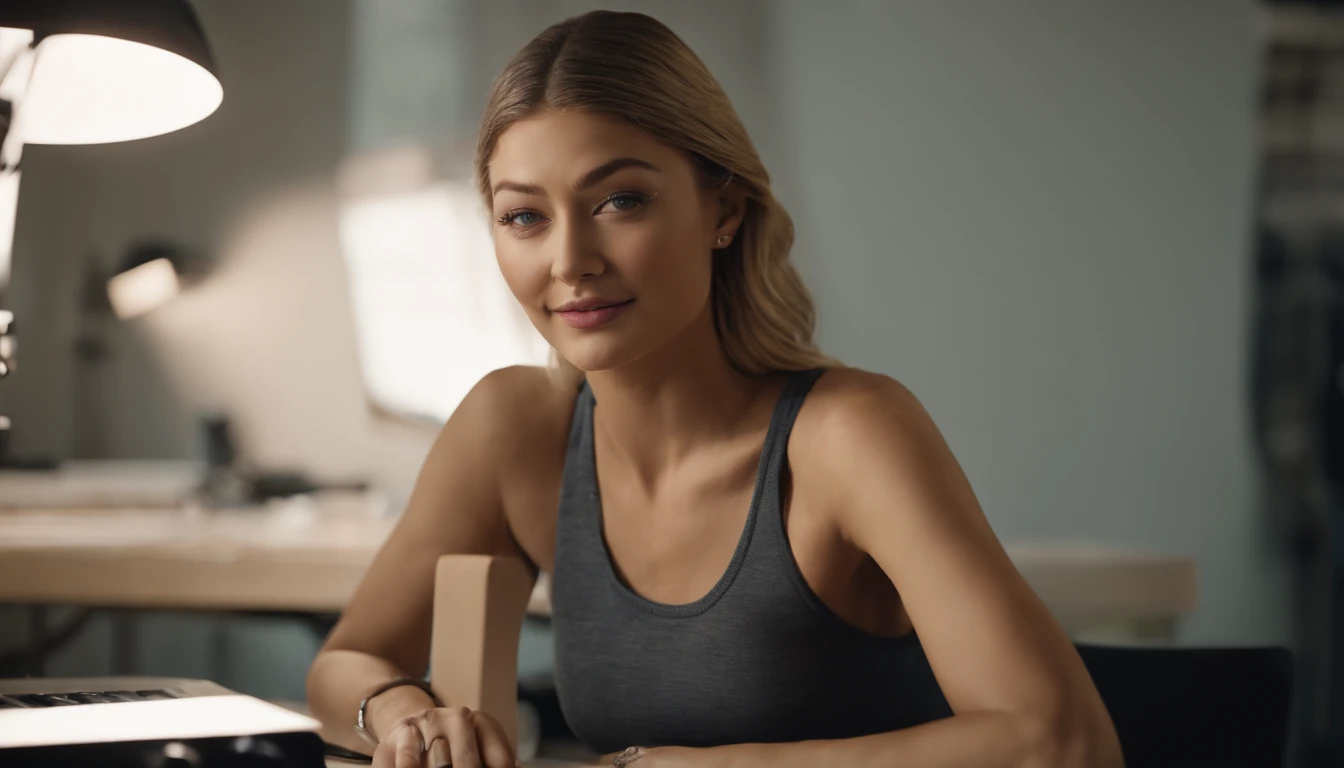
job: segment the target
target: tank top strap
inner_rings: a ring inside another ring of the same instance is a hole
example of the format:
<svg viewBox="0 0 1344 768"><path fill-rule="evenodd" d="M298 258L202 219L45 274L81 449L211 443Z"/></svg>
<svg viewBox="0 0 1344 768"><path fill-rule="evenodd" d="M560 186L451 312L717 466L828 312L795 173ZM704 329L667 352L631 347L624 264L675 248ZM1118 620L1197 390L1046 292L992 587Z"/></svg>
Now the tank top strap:
<svg viewBox="0 0 1344 768"><path fill-rule="evenodd" d="M751 511L752 538L759 542L758 549L774 550L780 550L791 559L792 555L784 533L782 513L781 482L787 467L789 441L796 418L807 396L826 369L810 369L790 373L772 416L761 458L761 464L754 493L756 502Z"/></svg>
<svg viewBox="0 0 1344 768"><path fill-rule="evenodd" d="M562 478L560 512L562 518L569 514L588 515L598 502L598 489L593 461L593 414L595 398L586 379L577 392L568 438L564 468Z"/></svg>
<svg viewBox="0 0 1344 768"><path fill-rule="evenodd" d="M797 416L807 396L825 369L813 369L790 372L771 419L771 443L765 447L772 461L783 461L787 450L788 439Z"/></svg>

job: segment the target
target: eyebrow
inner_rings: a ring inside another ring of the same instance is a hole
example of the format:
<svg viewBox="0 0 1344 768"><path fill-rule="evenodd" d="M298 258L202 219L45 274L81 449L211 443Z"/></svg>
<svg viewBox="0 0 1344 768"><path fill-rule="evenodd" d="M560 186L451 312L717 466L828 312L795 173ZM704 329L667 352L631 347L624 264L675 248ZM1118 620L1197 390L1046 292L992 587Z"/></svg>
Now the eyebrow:
<svg viewBox="0 0 1344 768"><path fill-rule="evenodd" d="M607 162L589 171L580 178L574 186L575 191L584 191L599 183L615 173L626 168L640 168L661 173L661 169L646 161L632 157L620 157ZM532 184L526 184L504 180L495 185L493 191L494 195L506 190L517 192L522 194L540 196L544 194L544 190L538 185Z"/></svg>

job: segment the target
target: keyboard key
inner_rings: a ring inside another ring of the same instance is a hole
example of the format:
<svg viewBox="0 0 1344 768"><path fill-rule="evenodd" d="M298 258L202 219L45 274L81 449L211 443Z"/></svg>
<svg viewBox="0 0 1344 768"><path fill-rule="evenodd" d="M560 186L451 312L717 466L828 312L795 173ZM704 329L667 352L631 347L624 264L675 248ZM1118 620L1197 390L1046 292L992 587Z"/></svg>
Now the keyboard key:
<svg viewBox="0 0 1344 768"><path fill-rule="evenodd" d="M74 705L80 703L60 695L46 694L23 694L12 697L26 704L30 707L43 708L58 706Z"/></svg>
<svg viewBox="0 0 1344 768"><path fill-rule="evenodd" d="M133 691L108 691L102 693L102 695L115 698L120 701L142 701L145 699Z"/></svg>
<svg viewBox="0 0 1344 768"><path fill-rule="evenodd" d="M166 690L142 690L135 693L147 700L160 700L175 699L179 697Z"/></svg>
<svg viewBox="0 0 1344 768"><path fill-rule="evenodd" d="M99 692L81 692L66 694L66 697L85 704L100 703L121 703L127 701L124 698Z"/></svg>

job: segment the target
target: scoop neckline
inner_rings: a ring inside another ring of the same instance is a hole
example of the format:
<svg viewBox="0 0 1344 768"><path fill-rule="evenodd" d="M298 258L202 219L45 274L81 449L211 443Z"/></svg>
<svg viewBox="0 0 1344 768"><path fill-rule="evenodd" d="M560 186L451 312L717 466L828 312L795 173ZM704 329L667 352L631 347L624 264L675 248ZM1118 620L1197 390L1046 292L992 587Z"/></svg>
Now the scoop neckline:
<svg viewBox="0 0 1344 768"><path fill-rule="evenodd" d="M591 388L587 388L588 414L587 444L585 454L593 478L592 491L593 502L596 513L592 517L606 571L616 591L638 608L652 614L670 618L682 618L700 615L707 611L723 596L734 581L744 562L755 530L760 506L767 490L765 486L774 445L778 438L780 416L795 388L798 377L796 371L787 378L772 412L758 462L752 495L745 522L732 558L724 572L705 595L691 602L674 604L655 601L638 593L620 577L616 570L604 532L604 508L596 466L594 419L596 403Z"/></svg>

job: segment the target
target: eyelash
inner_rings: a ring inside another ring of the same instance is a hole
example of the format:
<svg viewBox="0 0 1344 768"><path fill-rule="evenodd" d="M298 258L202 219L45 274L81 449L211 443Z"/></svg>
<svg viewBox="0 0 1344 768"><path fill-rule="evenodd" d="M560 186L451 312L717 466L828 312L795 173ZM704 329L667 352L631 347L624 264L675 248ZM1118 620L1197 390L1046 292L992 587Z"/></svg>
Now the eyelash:
<svg viewBox="0 0 1344 768"><path fill-rule="evenodd" d="M603 200L595 209L595 213L615 200L633 200L636 206L616 213L627 213L635 210L645 205L653 199L654 195L630 191L615 192ZM497 220L498 224L519 232L524 232L533 228L538 225L522 225L517 223L516 219L523 214L531 214L540 218L540 214L525 208L515 208L504 213Z"/></svg>

